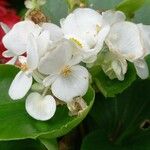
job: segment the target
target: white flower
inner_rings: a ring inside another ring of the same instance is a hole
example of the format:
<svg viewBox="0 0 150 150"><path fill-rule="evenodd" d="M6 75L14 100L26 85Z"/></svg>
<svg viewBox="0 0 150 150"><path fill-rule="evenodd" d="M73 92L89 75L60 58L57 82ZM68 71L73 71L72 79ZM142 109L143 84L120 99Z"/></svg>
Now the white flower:
<svg viewBox="0 0 150 150"><path fill-rule="evenodd" d="M93 62L96 60L96 56L97 54L101 49L106 36L109 30L109 26L105 23L102 17L99 13L94 10L87 8L78 8L70 14L64 19L61 20L61 27L66 39L67 38L76 44L76 46L80 49L79 53L78 51L79 55L82 55L83 59L84 62L89 63Z"/></svg>
<svg viewBox="0 0 150 150"><path fill-rule="evenodd" d="M6 57L13 57L12 60L9 61L8 64L15 64L16 60L17 60L18 56L24 54L27 50L27 42L30 35L31 34L33 35L35 39L38 44L38 49L39 57L43 55L46 51L48 47L51 43L56 41L62 38L63 36L63 34L61 30L58 26L51 23L44 23L40 26L31 21L22 21L18 23L14 25L14 26L3 38L3 43L4 45L8 50L3 53L3 56Z"/></svg>
<svg viewBox="0 0 150 150"><path fill-rule="evenodd" d="M20 56L19 59L19 63L18 65L21 70L15 77L11 84L9 91L9 96L14 100L20 99L24 97L31 87L32 83L32 72L37 68L39 60L38 51L36 43L33 37L34 36L30 36L27 47L27 58L23 56Z"/></svg>
<svg viewBox="0 0 150 150"><path fill-rule="evenodd" d="M122 21L112 24L110 31L105 41L111 52L115 53L119 57L125 60L127 60L133 63L134 63L135 66L137 71L137 74L143 79L147 78L149 74L147 65L145 61L144 62L144 57L146 53L145 47L143 44L142 39L145 41L141 35L141 33L137 25L133 23L125 21Z"/></svg>
<svg viewBox="0 0 150 150"><path fill-rule="evenodd" d="M37 25L36 25L31 21L22 21L14 25L12 29L4 36L2 40L4 45L8 50L3 53L3 56L6 57L13 57L12 60L10 60L9 64L14 64L16 61L19 55L21 55L25 53L27 49L27 43L29 35L32 34L35 36L39 35L41 28Z"/></svg>
<svg viewBox="0 0 150 150"><path fill-rule="evenodd" d="M55 113L56 109L56 102L54 98L50 95L43 96L36 92L34 92L29 94L26 100L25 106L27 111L29 115L38 120L45 121L50 119L51 118L52 118Z"/></svg>
<svg viewBox="0 0 150 150"><path fill-rule="evenodd" d="M51 85L51 89L54 96L61 100L66 102L71 101L74 97L79 96L84 96L87 91L89 83L89 74L86 68L83 67L79 65L77 65L80 61L72 56L72 51L74 51L74 47L73 43L67 40L62 40L57 46L43 57L40 61L39 66L38 68L40 72L49 76L44 79L43 83L46 87Z"/></svg>

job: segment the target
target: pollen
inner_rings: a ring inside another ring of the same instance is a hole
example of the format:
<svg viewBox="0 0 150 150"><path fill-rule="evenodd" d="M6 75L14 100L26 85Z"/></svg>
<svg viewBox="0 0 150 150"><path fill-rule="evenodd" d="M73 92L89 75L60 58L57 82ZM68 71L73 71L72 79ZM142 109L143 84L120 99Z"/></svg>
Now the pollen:
<svg viewBox="0 0 150 150"><path fill-rule="evenodd" d="M71 38L69 39L80 47L83 48L83 47L82 43L78 40L74 38Z"/></svg>
<svg viewBox="0 0 150 150"><path fill-rule="evenodd" d="M15 63L15 66L23 71L27 71L29 69L27 64L25 63L23 63L23 64L18 61Z"/></svg>
<svg viewBox="0 0 150 150"><path fill-rule="evenodd" d="M101 29L101 28L97 23L96 28L96 32L99 33L99 32Z"/></svg>
<svg viewBox="0 0 150 150"><path fill-rule="evenodd" d="M61 70L61 74L65 77L69 75L70 75L71 71L71 70L70 66L66 66Z"/></svg>

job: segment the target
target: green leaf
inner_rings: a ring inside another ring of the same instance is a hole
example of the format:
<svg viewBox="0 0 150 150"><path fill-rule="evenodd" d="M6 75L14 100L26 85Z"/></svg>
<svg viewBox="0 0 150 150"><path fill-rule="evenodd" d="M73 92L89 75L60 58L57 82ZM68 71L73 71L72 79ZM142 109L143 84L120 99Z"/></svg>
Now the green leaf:
<svg viewBox="0 0 150 150"><path fill-rule="evenodd" d="M46 4L42 7L42 9L47 17L49 18L47 19L50 19L52 23L56 23L58 26L59 24L60 19L61 19L67 16L68 11L68 7L66 1L64 0L47 0Z"/></svg>
<svg viewBox="0 0 150 150"><path fill-rule="evenodd" d="M114 97L118 94L121 93L127 88L135 81L136 77L136 73L134 68L133 65L129 64L128 66L128 70L125 76L125 79L122 81L117 80L119 79L114 79L112 80L108 78L102 70L100 66L94 66L94 67L90 69L90 71L92 75L93 79L99 90L105 97Z"/></svg>
<svg viewBox="0 0 150 150"><path fill-rule="evenodd" d="M142 7L145 2L145 0L123 0L120 4L116 6L116 10L118 10L122 11L126 14L127 18L133 18L134 14L138 9Z"/></svg>
<svg viewBox="0 0 150 150"><path fill-rule="evenodd" d="M48 149L46 150L58 150L58 144L56 139L45 139L41 138L39 139L42 144Z"/></svg>
<svg viewBox="0 0 150 150"><path fill-rule="evenodd" d="M133 20L133 21L137 23L141 23L145 24L150 25L150 21L149 17L150 11L150 0L144 0L146 1L144 5L143 4L143 8L142 6L135 14L135 16Z"/></svg>
<svg viewBox="0 0 150 150"><path fill-rule="evenodd" d="M82 145L81 150L92 150L94 146L94 150L101 150L99 149L106 150L149 150L150 146L149 142L148 137L139 140L135 140L134 143L130 143L129 145L122 145L124 146L118 145L117 146L112 144L111 144L109 140L108 139L108 138L104 132L99 130L97 130L93 132L88 135L84 140Z"/></svg>
<svg viewBox="0 0 150 150"><path fill-rule="evenodd" d="M37 140L28 140L30 139L26 140L14 141L6 141L0 142L0 150L47 150L44 145L43 145Z"/></svg>
<svg viewBox="0 0 150 150"><path fill-rule="evenodd" d="M129 88L115 98L105 98L101 95L100 94L96 96L95 104L94 105L92 110L90 114L94 120L94 124L97 124L97 131L95 131L87 136L83 142L82 149L83 150L91 150L92 145L93 146L95 150L99 150L100 148L104 150L110 150L108 149L117 150L149 150L150 146L150 113L149 109L150 103L150 94L149 89L150 85L150 81L148 80L143 81L139 80L140 81L137 81Z"/></svg>
<svg viewBox="0 0 150 150"><path fill-rule="evenodd" d="M123 0L88 0L88 2L89 6L90 6L95 9L101 11L107 10L108 9L113 9L118 3L122 1Z"/></svg>
<svg viewBox="0 0 150 150"><path fill-rule="evenodd" d="M57 109L56 113L53 118L48 121L42 122L43 121L38 121L30 117L27 113L25 109L25 99L20 100L16 101L11 100L8 95L8 90L11 83L14 77L18 71L18 69L12 66L6 65L0 65L0 92L1 90L0 97L0 139L1 141L6 140L14 140L32 138L30 139L43 138L55 138L61 136L65 134L71 130L81 122L86 116L93 104L94 100L94 92L92 88L89 88L88 92L87 93L84 97L84 98L88 105L87 109L84 110L82 114L78 116L70 117L68 114L68 110L66 106L58 106Z"/></svg>

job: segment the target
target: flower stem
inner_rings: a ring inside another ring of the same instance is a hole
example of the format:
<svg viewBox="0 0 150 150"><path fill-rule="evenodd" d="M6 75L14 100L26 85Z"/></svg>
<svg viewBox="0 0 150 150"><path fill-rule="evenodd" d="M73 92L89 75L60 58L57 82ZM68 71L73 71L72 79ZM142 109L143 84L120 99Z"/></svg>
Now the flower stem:
<svg viewBox="0 0 150 150"><path fill-rule="evenodd" d="M45 96L49 89L49 85L47 88L46 86L42 94L43 98Z"/></svg>

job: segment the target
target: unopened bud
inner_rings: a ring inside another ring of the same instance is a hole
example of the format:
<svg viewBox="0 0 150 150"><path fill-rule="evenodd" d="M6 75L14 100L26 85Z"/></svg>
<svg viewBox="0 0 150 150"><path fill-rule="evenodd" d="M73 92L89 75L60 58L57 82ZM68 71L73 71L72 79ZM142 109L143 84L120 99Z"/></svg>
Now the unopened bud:
<svg viewBox="0 0 150 150"><path fill-rule="evenodd" d="M41 10L37 10L36 9L29 11L26 16L26 18L32 21L36 24L40 24L46 22L47 22L47 18Z"/></svg>

